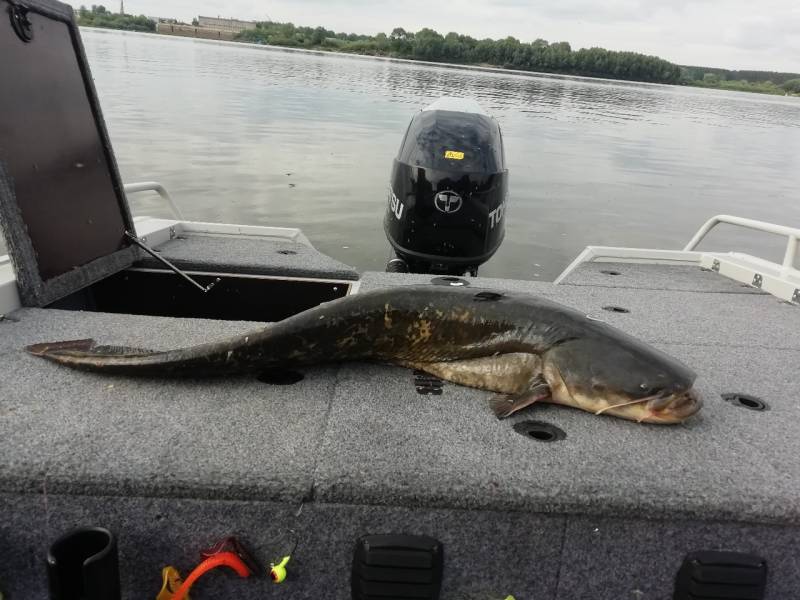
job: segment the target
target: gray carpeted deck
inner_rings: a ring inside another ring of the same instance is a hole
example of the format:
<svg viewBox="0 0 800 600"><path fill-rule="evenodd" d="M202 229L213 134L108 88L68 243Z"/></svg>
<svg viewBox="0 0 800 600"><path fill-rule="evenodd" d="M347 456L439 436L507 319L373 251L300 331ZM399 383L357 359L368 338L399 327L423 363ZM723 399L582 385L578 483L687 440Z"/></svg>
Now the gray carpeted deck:
<svg viewBox="0 0 800 600"><path fill-rule="evenodd" d="M629 263L594 262L582 264L561 282L561 285L568 285L678 291L692 291L706 293L744 293L765 294L760 289L719 276L715 272L692 265L660 265Z"/></svg>
<svg viewBox="0 0 800 600"><path fill-rule="evenodd" d="M161 255L181 269L229 273L351 280L357 280L360 274L352 268L330 257L305 244L266 238L187 234L158 246ZM142 266L162 269L164 264L145 254L137 266Z"/></svg>
<svg viewBox="0 0 800 600"><path fill-rule="evenodd" d="M678 427L646 426L556 406L535 407L507 421L496 421L486 406L487 393L445 384L441 395L418 395L412 372L390 366L357 364L307 369L304 380L291 386L272 386L250 378L216 381L157 381L99 377L60 368L20 352L25 344L42 340L94 337L111 344L172 348L245 331L253 324L25 309L0 322L0 480L2 484L0 542L0 589L8 600L46 597L41 560L48 541L75 524L105 525L120 533L125 598L155 597L161 565L173 562L184 572L197 563L197 549L234 530L264 552L282 527L294 528L300 537L293 579L280 587L213 574L198 584L192 598L348 598L349 560L358 535L391 531L429 534L444 540L446 548L444 599L517 597L540 600L671 599L673 577L685 552L704 548L759 552L770 561L770 600L789 600L800 591L800 405L796 400L800 381L800 309L705 272L686 268L619 264L611 285L584 285L574 275L569 285L477 279L472 286L531 291L591 313L681 358L697 370L706 405L700 417ZM562 427L567 439L549 445L513 432L514 422L541 419ZM770 411L757 412L734 407L720 398L722 392L750 393L769 402ZM360 289L428 281L430 277L367 273ZM623 314L604 311L603 305L630 309Z"/></svg>

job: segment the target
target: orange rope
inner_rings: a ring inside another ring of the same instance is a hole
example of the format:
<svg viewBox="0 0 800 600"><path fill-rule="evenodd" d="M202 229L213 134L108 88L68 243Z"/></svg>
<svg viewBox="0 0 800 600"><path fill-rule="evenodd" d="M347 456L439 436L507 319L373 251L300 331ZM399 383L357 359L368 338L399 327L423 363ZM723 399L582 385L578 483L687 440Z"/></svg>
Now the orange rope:
<svg viewBox="0 0 800 600"><path fill-rule="evenodd" d="M235 554L231 552L222 552L206 559L199 564L189 575L173 596L173 600L184 600L193 584L203 575L209 571L217 567L226 566L234 570L239 576L244 578L250 576L251 572L241 559Z"/></svg>

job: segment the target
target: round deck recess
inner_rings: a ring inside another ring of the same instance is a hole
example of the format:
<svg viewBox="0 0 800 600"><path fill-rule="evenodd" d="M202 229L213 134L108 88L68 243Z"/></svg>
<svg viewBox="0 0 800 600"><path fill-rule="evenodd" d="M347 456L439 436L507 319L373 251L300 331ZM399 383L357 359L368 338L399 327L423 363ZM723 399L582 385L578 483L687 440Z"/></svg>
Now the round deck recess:
<svg viewBox="0 0 800 600"><path fill-rule="evenodd" d="M513 427L514 431L534 440L544 442L553 442L562 440L566 438L566 433L558 427L549 423L542 421L535 421L531 420L516 423Z"/></svg>
<svg viewBox="0 0 800 600"><path fill-rule="evenodd" d="M769 410L768 404L759 398L747 394L733 393L720 394L725 401L730 403L735 406L755 411L762 411Z"/></svg>

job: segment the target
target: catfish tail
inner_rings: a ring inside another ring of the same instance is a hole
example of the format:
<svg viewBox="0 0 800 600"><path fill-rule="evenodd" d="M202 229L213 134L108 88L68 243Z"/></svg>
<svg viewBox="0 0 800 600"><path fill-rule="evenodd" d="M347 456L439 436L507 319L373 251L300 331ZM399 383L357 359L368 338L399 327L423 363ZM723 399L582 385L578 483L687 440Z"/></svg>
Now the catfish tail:
<svg viewBox="0 0 800 600"><path fill-rule="evenodd" d="M123 346L99 345L92 339L64 341L34 344L24 348L30 354L47 358L53 358L57 356L88 357L94 356L101 357L146 356L160 353L153 350Z"/></svg>

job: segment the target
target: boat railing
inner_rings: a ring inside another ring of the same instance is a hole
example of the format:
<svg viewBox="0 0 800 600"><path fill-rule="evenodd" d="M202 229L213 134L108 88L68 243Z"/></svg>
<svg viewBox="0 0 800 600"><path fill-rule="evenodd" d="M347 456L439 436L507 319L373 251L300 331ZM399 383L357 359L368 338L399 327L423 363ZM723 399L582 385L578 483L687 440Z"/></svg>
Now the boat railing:
<svg viewBox="0 0 800 600"><path fill-rule="evenodd" d="M727 215L718 215L709 219L697 232L685 247L683 251L693 251L710 231L719 224L723 223L768 233L786 236L788 240L781 269L782 273L800 275L800 271L794 267L798 251L798 239L800 239L800 229L757 220Z"/></svg>
<svg viewBox="0 0 800 600"><path fill-rule="evenodd" d="M172 211L174 217L182 221L184 218L180 210L163 185L154 181L146 181L144 182L139 182L124 184L124 189L126 196L128 195L150 191L156 192L166 203Z"/></svg>
<svg viewBox="0 0 800 600"><path fill-rule="evenodd" d="M672 250L618 247L588 246L555 280L556 284L563 283L582 263L597 262L624 262L670 264L694 264L734 280L762 290L788 302L800 304L800 271L795 266L799 251L800 229L757 220L727 215L718 215L709 219L697 232L682 250ZM782 264L744 253L699 251L697 247L710 231L719 224L728 224L762 232L786 236L787 242Z"/></svg>

